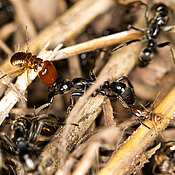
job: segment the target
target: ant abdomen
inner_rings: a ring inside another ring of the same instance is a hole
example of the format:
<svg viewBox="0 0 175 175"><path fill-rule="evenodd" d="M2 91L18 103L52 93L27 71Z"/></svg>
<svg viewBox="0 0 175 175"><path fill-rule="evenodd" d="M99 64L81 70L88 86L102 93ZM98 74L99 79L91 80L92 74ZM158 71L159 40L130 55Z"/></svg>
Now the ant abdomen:
<svg viewBox="0 0 175 175"><path fill-rule="evenodd" d="M10 62L12 65L24 64L26 61L26 59L27 55L32 56L30 53L26 54L25 52L18 52L16 53L11 57Z"/></svg>
<svg viewBox="0 0 175 175"><path fill-rule="evenodd" d="M34 71L37 71L38 67L39 67L43 66L41 64L43 63L42 59L38 58L30 53L20 52L15 53L11 58L10 61L12 65L17 65L22 64L22 66L26 67L24 68L34 69Z"/></svg>
<svg viewBox="0 0 175 175"><path fill-rule="evenodd" d="M138 59L138 66L141 67L146 67L152 59L153 55L153 53L152 49L148 48L144 48L144 49L141 53L141 54Z"/></svg>
<svg viewBox="0 0 175 175"><path fill-rule="evenodd" d="M133 90L133 89L127 87L126 84L119 82L115 82L111 83L110 87L112 91L116 93L116 95L120 95L125 103L129 105L129 104L133 104L135 100L135 94Z"/></svg>
<svg viewBox="0 0 175 175"><path fill-rule="evenodd" d="M48 61L44 61L44 63L42 67L41 71L39 71L38 75L42 83L49 88L53 86L52 85L56 82L57 76L57 72L55 67L52 62Z"/></svg>

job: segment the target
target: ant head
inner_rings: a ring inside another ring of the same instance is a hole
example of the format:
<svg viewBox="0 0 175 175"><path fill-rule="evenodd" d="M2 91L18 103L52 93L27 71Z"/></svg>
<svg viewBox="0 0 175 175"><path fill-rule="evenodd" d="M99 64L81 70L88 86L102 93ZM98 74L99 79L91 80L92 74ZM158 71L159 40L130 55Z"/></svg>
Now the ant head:
<svg viewBox="0 0 175 175"><path fill-rule="evenodd" d="M142 50L141 54L138 59L139 63L138 63L140 67L144 67L148 65L151 60L153 56L153 53L151 49L150 48L146 48Z"/></svg>
<svg viewBox="0 0 175 175"><path fill-rule="evenodd" d="M39 67L42 67L43 60L39 58L36 58L35 62L34 60L34 70L37 71Z"/></svg>
<svg viewBox="0 0 175 175"><path fill-rule="evenodd" d="M112 91L116 93L118 95L119 95L125 90L126 86L126 84L121 82L112 82L110 87Z"/></svg>
<svg viewBox="0 0 175 175"><path fill-rule="evenodd" d="M165 5L161 3L158 4L157 4L153 7L155 10L155 11L157 18L157 24L163 26L167 24L169 19L168 16L168 7Z"/></svg>
<svg viewBox="0 0 175 175"><path fill-rule="evenodd" d="M156 13L160 13L165 16L169 15L168 14L168 8L165 4L161 3L156 4L153 8L154 8Z"/></svg>
<svg viewBox="0 0 175 175"><path fill-rule="evenodd" d="M13 130L17 130L17 129L22 131L26 129L25 128L29 127L28 126L28 120L26 118L22 117L17 119L13 122L12 129Z"/></svg>
<svg viewBox="0 0 175 175"><path fill-rule="evenodd" d="M42 67L41 71L39 71L38 75L42 83L49 88L53 86L52 85L56 82L57 76L57 72L55 67L52 62L48 61L44 61L43 67Z"/></svg>

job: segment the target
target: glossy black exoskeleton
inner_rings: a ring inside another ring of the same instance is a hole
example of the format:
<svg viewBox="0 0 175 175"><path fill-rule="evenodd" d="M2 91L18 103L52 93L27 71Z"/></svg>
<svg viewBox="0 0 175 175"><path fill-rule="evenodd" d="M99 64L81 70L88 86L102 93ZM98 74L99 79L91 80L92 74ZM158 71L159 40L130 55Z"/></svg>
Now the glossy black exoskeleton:
<svg viewBox="0 0 175 175"><path fill-rule="evenodd" d="M161 30L162 32L162 27L166 26L168 22L169 19L168 14L168 8L165 4L161 3L156 4L153 8L154 10L154 17L149 20L148 21L149 14L149 10L147 4L141 3L143 2L138 1L140 4L145 6L146 7L145 16L147 27L147 29L146 30L142 30L131 26L128 28L133 29L141 32L144 33L144 37L140 39L136 39L129 41L118 47L113 50L114 51L115 51L123 47L133 43L136 42L142 41L146 41L148 42L146 47L142 50L140 55L138 59L138 66L142 67L146 67L150 62L151 61L153 56L156 51L157 47L159 48L167 46L169 46L171 55L174 63L175 65L175 60L172 47L170 42L166 42L158 44L157 43L156 39L159 37ZM170 29L165 32L172 30Z"/></svg>
<svg viewBox="0 0 175 175"><path fill-rule="evenodd" d="M128 104L129 105L133 105L133 104L135 100L135 95L133 87L131 83L128 79L127 77L123 76L122 77L111 83L109 81L105 81L105 83L95 91L92 95L94 97L99 94L109 97L115 97L119 99L120 101L124 106L124 107L129 108ZM94 74L91 71L90 79L76 78L75 77L72 81L68 80L62 80L64 81L57 80L55 84L51 87L53 88L49 88L49 103L52 103L53 101L54 96L58 94L64 94L70 91L71 90L73 90L70 97L70 104L72 107L73 103L73 97L78 96L82 96L87 89L93 84L96 79Z"/></svg>
<svg viewBox="0 0 175 175"><path fill-rule="evenodd" d="M2 132L0 134L0 139L2 148L9 154L14 156L17 157L16 162L19 160L28 172L35 171L37 167L37 164L35 160L40 150L40 146L41 145L37 144L37 139L38 137L41 133L43 129L47 129L45 125L49 125L52 126L57 124L57 120L55 116L50 114L40 114L42 115L38 115L31 118L25 117L21 117L16 119L11 127L13 132L13 136L11 139L6 133ZM12 167L10 171L13 171Z"/></svg>

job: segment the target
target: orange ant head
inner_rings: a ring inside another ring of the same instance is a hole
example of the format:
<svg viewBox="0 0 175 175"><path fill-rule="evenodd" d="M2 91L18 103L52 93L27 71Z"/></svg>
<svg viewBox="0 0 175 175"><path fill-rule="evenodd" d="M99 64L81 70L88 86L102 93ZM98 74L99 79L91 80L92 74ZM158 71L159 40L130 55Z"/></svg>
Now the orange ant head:
<svg viewBox="0 0 175 175"><path fill-rule="evenodd" d="M39 71L38 75L42 83L49 88L52 87L52 86L55 82L57 78L57 72L55 67L52 62L48 61L44 61L43 67L42 67L41 71Z"/></svg>

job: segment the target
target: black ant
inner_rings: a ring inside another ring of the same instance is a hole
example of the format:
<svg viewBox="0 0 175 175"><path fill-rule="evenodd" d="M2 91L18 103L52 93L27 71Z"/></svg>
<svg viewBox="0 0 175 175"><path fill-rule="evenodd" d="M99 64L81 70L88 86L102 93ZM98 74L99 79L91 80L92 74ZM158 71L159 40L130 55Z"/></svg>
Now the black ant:
<svg viewBox="0 0 175 175"><path fill-rule="evenodd" d="M40 114L42 115L38 115L31 118L27 117L21 117L16 119L13 123L12 128L13 134L13 138L11 139L6 133L2 132L0 134L1 145L3 149L4 150L11 155L15 156L18 160L19 159L23 166L24 166L26 171L31 172L36 170L37 166L35 159L37 156L39 151L41 151L41 147L44 144L37 141L38 136L45 132L44 130L50 130L50 126L55 128L57 124L57 120L55 116L51 114ZM10 171L14 171L12 167L11 166ZM20 162L16 161L15 160L14 164Z"/></svg>
<svg viewBox="0 0 175 175"><path fill-rule="evenodd" d="M109 81L105 81L103 85L96 90L92 95L93 98L99 94L100 94L104 96L111 97L117 97L126 108L128 107L128 104L133 104L134 102L135 96L133 87L131 83L126 76L123 76L111 83ZM95 75L91 72L90 75L90 79L79 78L75 78L70 81L71 80L66 80L60 81L62 80L57 80L49 90L48 100L50 104L52 103L55 95L60 94L64 94L70 91L70 90L74 90L75 91L71 93L70 100L70 107L73 107L74 102L73 101L73 97L78 96L82 96L87 89L93 84L96 79Z"/></svg>
<svg viewBox="0 0 175 175"><path fill-rule="evenodd" d="M175 172L175 162L174 164L175 160L175 141L168 141L163 143L161 148L157 151L154 157L155 161L155 163L152 170L153 174L174 174ZM159 172L159 173L156 172L160 171Z"/></svg>
<svg viewBox="0 0 175 175"><path fill-rule="evenodd" d="M156 43L156 39L158 38L161 31L162 31L162 27L166 26L168 22L169 19L168 14L168 8L165 4L161 3L156 4L154 7L154 17L149 20L148 21L149 13L148 5L140 1L138 1L140 4L145 6L146 7L145 16L147 27L147 29L146 30L142 30L134 27L133 26L129 26L130 29L133 29L141 32L145 34L145 36L144 37L140 39L136 39L129 41L118 47L112 50L115 51L123 47L131 44L135 42L143 41L147 41L148 42L147 45L142 51L138 59L138 66L142 67L146 67L150 62L152 59L154 53L156 53L156 47L162 48L161 47L169 46L171 55L174 63L175 65L175 60L172 46L170 42L166 42L158 44ZM166 31L167 32L173 29L172 28Z"/></svg>
<svg viewBox="0 0 175 175"><path fill-rule="evenodd" d="M49 88L50 87L54 84L57 78L57 72L55 67L51 61L44 61L40 58L38 58L34 55L28 52L28 49L27 50L27 52L18 52L13 55L10 59L10 63L13 65L21 65L21 68L3 75L0 79L4 78L5 76L9 76L13 75L18 76L27 70L27 76L29 71L29 70L33 69L34 71L38 71L38 75L42 83ZM27 28L26 26L25 34L27 46L28 48L27 38Z"/></svg>
<svg viewBox="0 0 175 175"><path fill-rule="evenodd" d="M113 97L118 99L125 109L126 109L130 112L135 116L136 116L137 120L146 127L150 129L147 125L142 122L143 120L147 119L151 120L155 123L157 123L158 117L162 117L162 115L157 113L147 111L145 107L142 104L142 107L137 107L135 106L136 98L133 85L130 81L126 76L123 76L111 83L109 81L105 81L103 85L98 88L94 93L93 91L92 97L94 97L100 94L107 97L111 98ZM75 91L71 93L70 98L70 105L68 109L68 114L72 108L73 108L74 103L74 101L73 97L80 96L82 96L89 87L93 84L96 79L96 78L92 71L90 73L90 79L79 78L75 78L71 81L69 80L65 80L61 81L60 79L55 82L51 88L49 88L48 103L46 103L49 107L52 103L55 95L68 93L71 89Z"/></svg>

